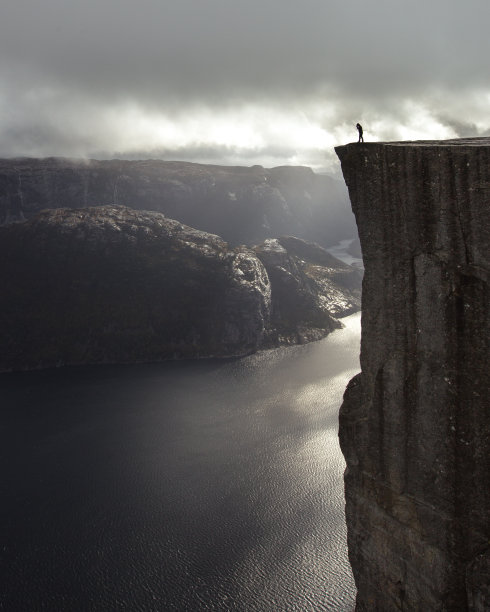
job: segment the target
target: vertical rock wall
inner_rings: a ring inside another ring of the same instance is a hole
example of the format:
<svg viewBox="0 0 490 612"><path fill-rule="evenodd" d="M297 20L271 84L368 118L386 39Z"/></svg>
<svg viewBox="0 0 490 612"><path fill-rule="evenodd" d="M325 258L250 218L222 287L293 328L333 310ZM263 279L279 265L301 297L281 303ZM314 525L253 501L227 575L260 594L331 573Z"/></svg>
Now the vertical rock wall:
<svg viewBox="0 0 490 612"><path fill-rule="evenodd" d="M489 349L490 327L490 138L451 141L353 144L336 148L359 229L365 267L363 286L361 373L349 383L340 415L340 442L347 464L345 483L349 554L358 590L357 610L378 612L400 610L465 612L490 610L490 368Z"/></svg>

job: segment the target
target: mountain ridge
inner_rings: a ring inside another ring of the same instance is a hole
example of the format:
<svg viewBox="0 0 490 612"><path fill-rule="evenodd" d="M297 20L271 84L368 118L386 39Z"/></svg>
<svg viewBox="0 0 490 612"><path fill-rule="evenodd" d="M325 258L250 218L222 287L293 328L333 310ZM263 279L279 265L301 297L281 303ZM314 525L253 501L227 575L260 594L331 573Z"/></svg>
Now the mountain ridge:
<svg viewBox="0 0 490 612"><path fill-rule="evenodd" d="M0 160L0 225L26 220L44 208L70 207L75 208L103 205L122 205L141 210L155 210L195 228L220 235L233 244L253 244L268 238L277 238L281 235L293 235L327 246L338 242L339 236L348 238L356 235L355 223L348 202L346 190L342 182L327 176L315 174L310 168L301 166L280 166L276 168L207 165L188 162L153 160L88 160L55 158L21 158Z"/></svg>

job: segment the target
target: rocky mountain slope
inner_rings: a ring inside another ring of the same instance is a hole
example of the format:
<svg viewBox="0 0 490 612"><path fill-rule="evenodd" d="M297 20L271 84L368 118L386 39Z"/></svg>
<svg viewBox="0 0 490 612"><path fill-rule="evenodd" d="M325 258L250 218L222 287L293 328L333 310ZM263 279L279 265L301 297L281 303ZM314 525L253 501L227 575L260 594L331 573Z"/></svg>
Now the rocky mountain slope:
<svg viewBox="0 0 490 612"><path fill-rule="evenodd" d="M362 272L341 262L318 245L293 237L282 237L278 239L269 239L253 249L265 267L271 282L271 316L268 340L271 345L302 343L322 338L328 332L341 326L336 317L346 316L360 309Z"/></svg>
<svg viewBox="0 0 490 612"><path fill-rule="evenodd" d="M287 234L314 241L324 246L336 243L341 238L355 237L356 229L345 188L341 181L317 174L307 167L280 167L267 170L260 166L246 167L230 167L155 160L138 161L116 160L74 160L59 158L41 159L0 159L0 225L29 218L44 208L75 208L104 205L122 205L141 210L155 210L198 229L219 235L233 244L253 244L268 238Z"/></svg>
<svg viewBox="0 0 490 612"><path fill-rule="evenodd" d="M357 611L412 611L481 612L490 610L490 367L490 138L437 142L369 143L337 147L359 230L364 262L361 373L352 380L346 392L340 416L340 442L347 464L345 483L349 554L358 590Z"/></svg>
<svg viewBox="0 0 490 612"><path fill-rule="evenodd" d="M125 207L105 206L80 209L57 209L44 211L26 222L0 227L0 346L0 370L24 369L72 364L137 362L188 358L241 356L266 347L318 339L340 325L333 315L340 316L359 307L359 289L348 287L349 268L320 248L290 238L285 240L317 253L315 260L287 253L281 246L281 261L270 262L265 254L270 248L264 244L254 250L243 247L231 247L220 237L190 228L157 212L136 211ZM329 287L331 294L320 295L319 286ZM350 268L352 279L360 273ZM316 269L314 273L305 269L310 265ZM321 256L329 264L322 267ZM281 283L286 284L289 290L283 291Z"/></svg>

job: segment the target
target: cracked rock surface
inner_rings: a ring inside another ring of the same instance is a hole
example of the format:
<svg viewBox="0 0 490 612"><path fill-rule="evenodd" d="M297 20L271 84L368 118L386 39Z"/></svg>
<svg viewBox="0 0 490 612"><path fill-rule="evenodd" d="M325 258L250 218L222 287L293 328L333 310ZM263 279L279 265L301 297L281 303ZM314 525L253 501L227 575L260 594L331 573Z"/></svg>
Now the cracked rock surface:
<svg viewBox="0 0 490 612"><path fill-rule="evenodd" d="M358 591L356 611L387 611L399 610L482 612L490 609L490 406L489 401L490 281L490 138L449 141L351 144L337 148L359 230L365 268L362 312L361 374L352 380L346 391L340 417L340 443L346 459L345 486L349 555Z"/></svg>

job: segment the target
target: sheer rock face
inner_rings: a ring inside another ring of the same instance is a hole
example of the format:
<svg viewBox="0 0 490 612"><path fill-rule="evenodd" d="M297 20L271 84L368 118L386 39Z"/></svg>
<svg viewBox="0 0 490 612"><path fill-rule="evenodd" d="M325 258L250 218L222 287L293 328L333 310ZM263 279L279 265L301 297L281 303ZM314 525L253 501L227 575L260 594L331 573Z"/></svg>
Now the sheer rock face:
<svg viewBox="0 0 490 612"><path fill-rule="evenodd" d="M365 268L362 313L361 373L351 381L346 391L340 417L340 442L347 464L345 483L349 554L358 590L357 611L479 611L490 610L490 432L489 428L490 248L490 138L457 141L353 144L337 148L359 230Z"/></svg>
<svg viewBox="0 0 490 612"><path fill-rule="evenodd" d="M27 222L0 229L0 287L0 342L1 348L0 369L22 369L72 364L156 361L161 359L236 356L244 355L256 350L262 345L270 314L270 283L265 269L253 252L245 248L231 249L220 237L195 230L158 213L109 206L76 210L66 209L48 210Z"/></svg>
<svg viewBox="0 0 490 612"><path fill-rule="evenodd" d="M267 238L289 233L325 245L337 242L339 237L355 236L355 223L348 206L345 188L341 181L317 174L307 167L281 167L266 169L260 166L246 167L233 167L155 160L73 160L61 158L0 160L0 225L31 218L44 208L78 208L103 205L120 205L141 210L155 210L188 225L220 236L234 244L254 244Z"/></svg>

